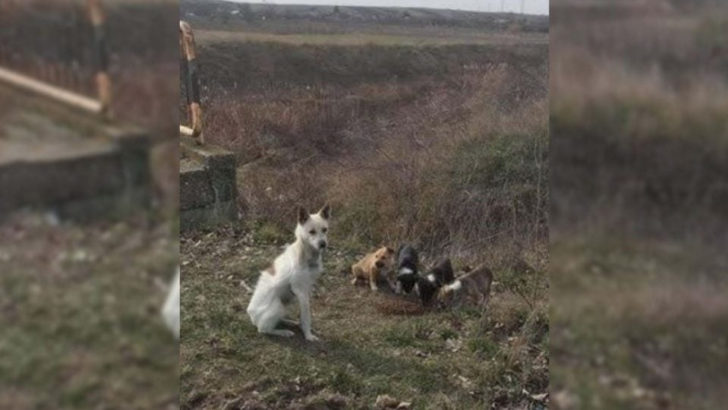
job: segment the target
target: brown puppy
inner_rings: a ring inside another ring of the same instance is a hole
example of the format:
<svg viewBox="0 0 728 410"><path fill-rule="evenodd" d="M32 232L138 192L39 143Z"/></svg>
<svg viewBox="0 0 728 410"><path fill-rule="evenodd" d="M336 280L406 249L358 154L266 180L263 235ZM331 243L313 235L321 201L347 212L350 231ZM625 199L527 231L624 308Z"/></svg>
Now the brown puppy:
<svg viewBox="0 0 728 410"><path fill-rule="evenodd" d="M485 305L489 298L490 288L493 278L492 272L485 266L481 265L468 273L458 278L453 282L442 287L438 294L438 301L441 307L460 307L466 304L481 307Z"/></svg>
<svg viewBox="0 0 728 410"><path fill-rule="evenodd" d="M359 279L365 279L369 281L370 288L374 291L378 290L377 282L384 273L392 273L392 269L394 262L394 250L388 247L382 247L372 253L368 254L362 259L351 267L353 278L351 282L354 286ZM391 278L387 278L391 283Z"/></svg>

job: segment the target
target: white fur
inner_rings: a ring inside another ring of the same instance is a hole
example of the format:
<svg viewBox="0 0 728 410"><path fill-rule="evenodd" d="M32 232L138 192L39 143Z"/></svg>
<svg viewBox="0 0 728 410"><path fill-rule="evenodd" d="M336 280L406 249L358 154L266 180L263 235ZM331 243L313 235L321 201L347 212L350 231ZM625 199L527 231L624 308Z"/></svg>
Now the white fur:
<svg viewBox="0 0 728 410"><path fill-rule="evenodd" d="M427 276L427 280L431 282L432 283L436 283L436 278L434 274L430 274Z"/></svg>
<svg viewBox="0 0 728 410"><path fill-rule="evenodd" d="M446 291L459 291L462 287L462 283L459 279L457 280L456 280L450 284L446 285L444 287Z"/></svg>
<svg viewBox="0 0 728 410"><path fill-rule="evenodd" d="M180 333L180 271L178 267L165 303L162 310L162 315L166 325L173 333L177 339L179 339Z"/></svg>
<svg viewBox="0 0 728 410"><path fill-rule="evenodd" d="M403 267L399 270L398 274L399 276L404 275L408 275L414 273L413 270L407 267Z"/></svg>
<svg viewBox="0 0 728 410"><path fill-rule="evenodd" d="M288 246L273 262L274 274L272 275L267 271L262 272L256 285L254 293L247 309L249 317L260 333L289 337L294 334L289 330L276 329L277 325L284 319L285 311L284 299L289 299L291 293L298 299L300 310L300 325L306 339L310 341L319 340L312 332L311 327L310 299L313 286L316 280L322 272L321 243L327 243L328 220L320 213L310 215L303 224L299 222L295 231L296 241Z"/></svg>
<svg viewBox="0 0 728 410"><path fill-rule="evenodd" d="M399 269L397 276L400 276L412 274L415 272L413 270L407 267L403 267ZM403 293L403 288L402 283L398 280L397 279L395 286L395 294L399 294L398 295Z"/></svg>

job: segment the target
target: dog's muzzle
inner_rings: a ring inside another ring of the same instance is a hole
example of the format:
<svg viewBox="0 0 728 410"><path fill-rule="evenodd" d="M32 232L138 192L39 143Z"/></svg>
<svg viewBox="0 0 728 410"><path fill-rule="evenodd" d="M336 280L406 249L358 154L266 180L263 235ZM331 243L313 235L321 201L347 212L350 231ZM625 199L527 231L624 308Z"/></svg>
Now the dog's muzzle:
<svg viewBox="0 0 728 410"><path fill-rule="evenodd" d="M324 249L328 246L327 245L326 241L319 241L318 245L319 247L319 249Z"/></svg>

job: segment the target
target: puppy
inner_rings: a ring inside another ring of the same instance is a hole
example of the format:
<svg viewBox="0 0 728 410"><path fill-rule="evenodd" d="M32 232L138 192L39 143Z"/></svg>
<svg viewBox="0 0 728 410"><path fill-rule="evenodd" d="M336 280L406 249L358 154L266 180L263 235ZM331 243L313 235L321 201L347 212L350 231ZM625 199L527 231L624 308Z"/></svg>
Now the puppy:
<svg viewBox="0 0 728 410"><path fill-rule="evenodd" d="M415 293L420 299L423 306L430 306L433 300L436 296L440 288L434 276L430 274L425 277L418 275L417 280L414 286Z"/></svg>
<svg viewBox="0 0 728 410"><path fill-rule="evenodd" d="M488 301L490 292L490 288L493 278L492 272L486 267L482 265L472 271L460 277L449 284L444 285L439 291L437 296L438 302L441 307L459 307L465 305L470 305L480 307L484 306Z"/></svg>
<svg viewBox="0 0 728 410"><path fill-rule="evenodd" d="M451 263L449 259L444 259L431 269L429 273L423 277L424 276L418 276L415 286L415 290L421 301L424 306L429 306L432 302L437 297L438 293L442 287L453 282L454 280L454 274Z"/></svg>
<svg viewBox="0 0 728 410"><path fill-rule="evenodd" d="M438 263L432 270L430 274L434 276L434 280L437 284L439 288L454 281L455 279L454 273L450 259L446 258Z"/></svg>
<svg viewBox="0 0 728 410"><path fill-rule="evenodd" d="M249 317L260 333L289 337L293 335L293 331L275 328L284 319L285 307L295 296L298 300L300 309L300 326L307 341L315 341L319 338L313 334L311 327L311 319L310 302L313 285L323 271L322 254L328 243L327 238L330 216L330 208L327 204L317 214L310 214L303 208L298 208L298 221L295 231L295 242L287 246L283 253L278 256L270 267L261 272L252 297L247 309Z"/></svg>
<svg viewBox="0 0 728 410"><path fill-rule="evenodd" d="M399 294L406 293L410 293L419 279L418 268L419 261L417 252L411 245L405 244L399 247L397 254L397 268L395 293Z"/></svg>
<svg viewBox="0 0 728 410"><path fill-rule="evenodd" d="M180 271L178 267L166 300L162 310L162 316L165 323L170 330L174 334L175 338L179 339L180 333Z"/></svg>
<svg viewBox="0 0 728 410"><path fill-rule="evenodd" d="M354 286L359 279L364 279L369 281L369 286L372 291L378 290L377 282L385 274L391 272L394 261L394 250L388 247L382 247L372 253L368 254L358 262L351 267L351 270L353 278L351 282ZM391 278L386 278L390 280Z"/></svg>

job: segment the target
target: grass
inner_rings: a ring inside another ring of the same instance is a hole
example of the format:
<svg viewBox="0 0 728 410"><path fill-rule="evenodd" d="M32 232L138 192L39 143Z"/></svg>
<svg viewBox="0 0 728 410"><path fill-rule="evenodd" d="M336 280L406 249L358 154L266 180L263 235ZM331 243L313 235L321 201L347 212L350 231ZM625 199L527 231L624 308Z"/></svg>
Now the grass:
<svg viewBox="0 0 728 410"><path fill-rule="evenodd" d="M723 379L722 371L727 359L723 347L728 341L721 336L720 325L725 321L728 310L723 295L728 284L718 272L725 269L725 260L703 250L691 249L693 256L687 256L685 243L636 239L599 237L586 240L559 240L552 249L553 264L557 267L552 285L552 316L553 362L554 390L576 401L575 405L599 408L713 408L725 398L719 386Z"/></svg>
<svg viewBox="0 0 728 410"><path fill-rule="evenodd" d="M67 223L59 225L49 222L41 215L23 214L8 220L0 229L0 259L4 268L0 280L0 323L3 333L0 339L0 407L18 409L45 408L77 409L119 406L126 408L172 408L178 401L178 350L175 341L162 323L159 311L166 295L155 286L155 281L169 281L175 261L175 242L165 225L145 225L144 216L114 223L82 227Z"/></svg>
<svg viewBox="0 0 728 410"><path fill-rule="evenodd" d="M723 180L728 132L723 115L726 93L725 58L712 44L722 29L713 16L725 12L716 5L671 1L628 5L597 3L585 8L566 6L560 11L573 13L573 19L561 19L552 29L554 45L551 64L552 186L551 239L552 403L559 409L592 408L660 409L665 408L718 408L724 402L725 334L718 323L724 323L728 312L725 302L725 216Z"/></svg>
<svg viewBox="0 0 728 410"><path fill-rule="evenodd" d="M414 46L437 45L441 46L470 44L489 45L548 44L548 38L541 34L505 33L488 33L476 32L457 34L449 36L427 37L422 35L359 33L335 34L336 35L309 33L285 34L228 31L222 30L195 30L195 36L198 43L204 46L211 43L228 42L234 43L247 41L258 42L278 42L293 45L326 45L349 46L376 45L383 46Z"/></svg>
<svg viewBox="0 0 728 410"><path fill-rule="evenodd" d="M217 407L232 403L240 406L258 404L266 408L290 408L322 402L329 403L344 402L343 408L371 408L378 395L388 394L400 400L413 402L413 408L480 408L492 404L503 406L538 404L529 396L544 392L548 383L545 352L548 341L542 312L539 320L529 319L534 312L507 288L498 286L485 316L479 311L433 312L407 317L384 314L376 307L388 300L389 296L371 293L368 288L351 286L347 275L341 273L358 257L357 253L335 247L324 257L325 271L318 285L313 302L314 331L323 339L322 343L306 344L299 331L292 340L259 335L244 312L251 294L240 283L253 287L259 273L280 250L279 245L258 241L256 232L234 227L213 232L182 236L183 283L182 304L183 317L181 353L182 408ZM545 275L540 271L528 280L531 287L539 290L533 301L543 313ZM515 309L522 313L509 315Z"/></svg>
<svg viewBox="0 0 728 410"><path fill-rule="evenodd" d="M241 88L209 94L205 113L209 140L235 152L240 160L239 191L247 218L278 225L278 229L286 229L295 201L318 203L331 200L339 211L342 231L356 240L371 243L417 237L424 247L440 247L448 243L457 251L476 253L493 241L506 236L525 245L544 237L546 199L548 194L546 157L548 136L544 65L510 55L507 59L515 64L482 65L475 63L472 71L445 72L424 70L423 78L386 75L389 81L360 79L345 66L336 77L323 76L327 64L337 61L334 56L322 55L326 63L311 65L312 73L301 71L293 77L281 76L297 83L300 75L326 79L326 84L304 89L285 83L263 91ZM224 61L218 50L208 54L206 67L216 64L207 80L209 89L217 91L228 75L216 76ZM369 63L386 72L404 56L379 48L368 51L379 56ZM280 54L283 59L296 59L299 54L312 61L317 54L308 49L297 49L295 54ZM278 54L277 46L257 44L259 54ZM409 49L427 59L438 60L426 49ZM466 61L474 50L441 50L445 54L462 52ZM340 83L339 78L357 77L357 84ZM310 179L299 180L303 169ZM291 60L275 66L291 66ZM300 181L291 187L288 181ZM425 205L413 208L413 202ZM263 67L266 76L273 75Z"/></svg>

